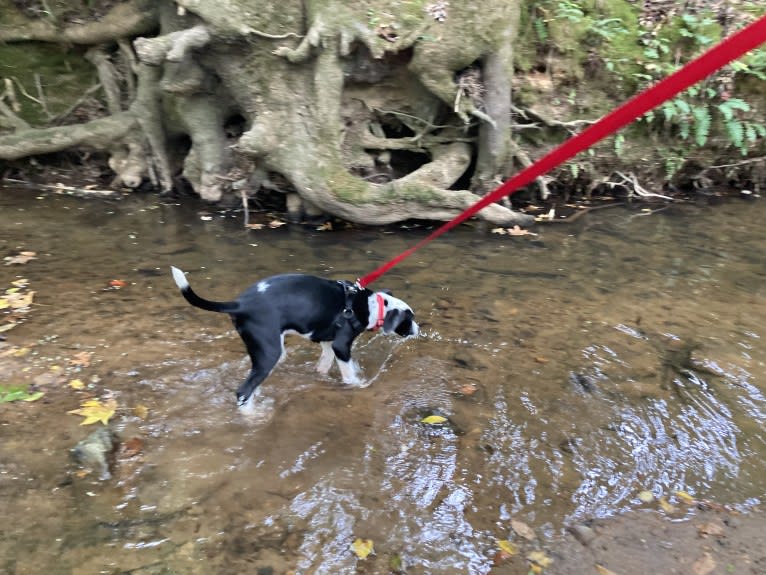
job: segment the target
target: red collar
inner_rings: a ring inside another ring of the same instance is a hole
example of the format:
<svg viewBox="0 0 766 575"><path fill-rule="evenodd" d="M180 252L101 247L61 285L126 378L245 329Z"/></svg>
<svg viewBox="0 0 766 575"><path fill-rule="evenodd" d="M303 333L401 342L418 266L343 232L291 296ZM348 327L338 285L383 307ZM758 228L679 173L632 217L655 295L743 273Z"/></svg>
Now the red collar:
<svg viewBox="0 0 766 575"><path fill-rule="evenodd" d="M378 306L378 312L377 319L375 325L371 328L372 332L377 330L384 325L385 317L385 303L384 299L380 293L376 293L376 299Z"/></svg>

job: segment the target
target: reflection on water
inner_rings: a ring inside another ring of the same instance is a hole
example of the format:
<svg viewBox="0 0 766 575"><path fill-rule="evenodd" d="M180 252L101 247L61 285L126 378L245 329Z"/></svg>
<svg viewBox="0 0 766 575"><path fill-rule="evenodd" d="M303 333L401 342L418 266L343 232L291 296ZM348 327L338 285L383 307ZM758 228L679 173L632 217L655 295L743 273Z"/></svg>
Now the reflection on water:
<svg viewBox="0 0 766 575"><path fill-rule="evenodd" d="M553 536L570 523L646 506L637 496L643 489L673 501L676 490L742 507L761 501L766 493L766 409L763 346L766 206L734 204L713 209L686 206L645 217L613 210L594 214L571 226L543 227L535 239L498 237L465 227L428 246L379 281L413 305L424 334L404 343L377 335L360 339L355 354L373 385L365 389L343 390L337 373L319 377L313 368L321 350L299 338L287 340L288 358L261 387L268 417L252 422L235 410L234 391L248 369L241 343L226 317L190 308L177 292L167 271L170 263L188 271L197 291L214 299L228 299L259 277L291 270L353 280L414 243L422 233L349 230L330 233L295 227L256 232L242 231L236 218L217 214L203 220L195 209L139 198L107 203L6 192L0 198L0 251L35 250L39 257L22 268L0 267L0 288L23 274L38 295L28 322L9 333L11 342L36 342L29 364L46 369L80 350L93 351L93 364L84 371L95 393L112 392L121 407L113 427L122 438L140 437L145 443L140 457L119 463L111 483L71 475L66 451L88 433L68 411L82 398L66 386L47 389L47 404L0 406L3 446L0 456L0 569L12 573L69 572L210 573L271 572L321 573L388 572L390 563L408 566L408 573L487 573L497 540L512 538L510 520L522 520L543 536ZM356 537L373 539L377 554L362 564L348 549ZM419 421L432 412L446 416L450 424L434 429ZM130 282L123 290L103 289L113 277ZM136 403L150 408L146 421L131 414Z"/></svg>

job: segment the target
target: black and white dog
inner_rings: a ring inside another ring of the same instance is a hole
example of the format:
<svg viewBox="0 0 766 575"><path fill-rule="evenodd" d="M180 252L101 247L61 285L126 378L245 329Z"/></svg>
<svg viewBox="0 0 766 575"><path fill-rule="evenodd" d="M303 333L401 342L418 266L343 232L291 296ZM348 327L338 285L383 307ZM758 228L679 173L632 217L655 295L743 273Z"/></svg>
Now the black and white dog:
<svg viewBox="0 0 766 575"><path fill-rule="evenodd" d="M252 285L233 301L223 302L210 301L199 296L192 290L183 272L175 267L171 267L173 277L182 294L189 303L204 310L227 313L244 342L252 362L251 372L237 390L238 405L247 409L252 408L252 398L255 391L285 355L284 334L296 333L322 345L322 351L316 370L324 374L330 370L334 356L344 383L359 386L363 384L357 364L350 358L353 341L364 331L382 329L383 334L394 333L404 337L417 336L418 328L412 309L403 301L385 292L374 292L347 282L336 281L303 274L288 274L272 276Z"/></svg>

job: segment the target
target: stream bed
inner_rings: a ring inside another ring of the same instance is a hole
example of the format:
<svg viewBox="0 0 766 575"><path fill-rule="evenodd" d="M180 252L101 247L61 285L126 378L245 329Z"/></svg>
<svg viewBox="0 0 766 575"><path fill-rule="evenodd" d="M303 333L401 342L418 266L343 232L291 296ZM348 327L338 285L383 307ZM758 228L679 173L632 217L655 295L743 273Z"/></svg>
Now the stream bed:
<svg viewBox="0 0 766 575"><path fill-rule="evenodd" d="M355 280L424 237L423 228L319 230L294 224L254 231L242 229L241 215L145 196L96 201L5 188L0 195L0 257L33 250L35 258L22 265L0 266L0 289L23 277L36 297L25 321L4 334L7 353L0 372L5 382L31 382L46 395L36 402L0 404L0 572L12 574L67 573L268 573L324 574L408 572L485 574L491 570L498 540L520 540L511 521L524 523L542 541L561 535L565 527L634 510L669 514L680 521L689 513L678 492L745 510L762 502L766 493L766 355L762 341L766 319L766 203L734 200L715 207L684 204L653 213L619 207L587 214L575 223L539 226L535 236L503 237L478 224L461 227L422 249L371 287L390 289L414 308L422 334L404 341L372 333L358 339L354 354L372 385L363 389L343 388L336 367L326 376L315 373L320 347L298 337L286 338L287 358L261 386L266 414L254 421L237 412L234 392L250 366L228 317L189 307L173 285L168 266L180 267L203 298L229 300L258 278L292 271ZM112 462L110 480L78 471L69 451L95 429L70 412L90 397L115 399L118 408L109 425L122 445L132 440L135 452ZM374 541L375 555L361 561L349 548L356 538ZM421 422L429 414L448 418L440 427ZM72 389L71 379L83 381L84 389Z"/></svg>

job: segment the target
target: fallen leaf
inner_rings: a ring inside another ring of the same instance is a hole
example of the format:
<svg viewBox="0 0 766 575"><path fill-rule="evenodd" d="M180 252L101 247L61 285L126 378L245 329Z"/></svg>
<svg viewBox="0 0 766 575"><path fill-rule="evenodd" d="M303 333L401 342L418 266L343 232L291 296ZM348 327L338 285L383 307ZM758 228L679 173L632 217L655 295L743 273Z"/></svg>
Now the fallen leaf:
<svg viewBox="0 0 766 575"><path fill-rule="evenodd" d="M692 505L696 504L695 498L685 491L679 491L681 490L675 492L675 494L683 503L688 505Z"/></svg>
<svg viewBox="0 0 766 575"><path fill-rule="evenodd" d="M645 490L641 491L638 495L639 500L643 502L644 503L650 503L654 501L654 496L651 491Z"/></svg>
<svg viewBox="0 0 766 575"><path fill-rule="evenodd" d="M518 225L514 225L514 227L507 230L509 235L514 236L518 236L533 235L528 230L520 228Z"/></svg>
<svg viewBox="0 0 766 575"><path fill-rule="evenodd" d="M596 570L599 575L616 575L615 572L614 572L607 568L599 564L595 564L595 566Z"/></svg>
<svg viewBox="0 0 766 575"><path fill-rule="evenodd" d="M126 441L122 444L121 455L126 458L134 457L143 451L144 444L143 440L137 437L135 437Z"/></svg>
<svg viewBox="0 0 766 575"><path fill-rule="evenodd" d="M68 384L69 387L76 390L80 390L85 388L85 384L79 379L72 379Z"/></svg>
<svg viewBox="0 0 766 575"><path fill-rule="evenodd" d="M13 264L22 265L27 263L31 260L36 259L36 252L28 251L20 251L17 255L13 256L8 256L4 258L5 265L15 265Z"/></svg>
<svg viewBox="0 0 766 575"><path fill-rule="evenodd" d="M676 512L677 508L667 501L666 496L661 496L658 501L659 505L666 514L671 514Z"/></svg>
<svg viewBox="0 0 766 575"><path fill-rule="evenodd" d="M500 550L511 556L518 554L518 549L516 545L511 542L507 540L498 540L497 545Z"/></svg>
<svg viewBox="0 0 766 575"><path fill-rule="evenodd" d="M27 287L28 283L29 285L29 280L25 278L21 278L19 279L11 282L11 286L12 285L17 288L22 288Z"/></svg>
<svg viewBox="0 0 766 575"><path fill-rule="evenodd" d="M537 363L543 364L548 363L549 360L546 358L542 356L536 356L535 358L534 356L534 361Z"/></svg>
<svg viewBox="0 0 766 575"><path fill-rule="evenodd" d="M505 228L499 227L497 228L493 228L490 233L502 235L507 235L508 232L507 232Z"/></svg>
<svg viewBox="0 0 766 575"><path fill-rule="evenodd" d="M124 280L117 279L113 279L108 282L109 287L120 289L128 285L128 282Z"/></svg>
<svg viewBox="0 0 766 575"><path fill-rule="evenodd" d="M462 395L466 396L470 396L474 394L478 389L478 388L475 384L470 383L461 385L458 389L458 392Z"/></svg>
<svg viewBox="0 0 766 575"><path fill-rule="evenodd" d="M328 221L323 224L317 227L316 230L319 231L332 231L333 229L332 221Z"/></svg>
<svg viewBox="0 0 766 575"><path fill-rule="evenodd" d="M44 396L44 392L28 392L28 385L12 385L10 386L0 386L0 403L7 403L17 401L31 402L39 399Z"/></svg>
<svg viewBox="0 0 766 575"><path fill-rule="evenodd" d="M429 425L439 425L444 423L448 421L447 418L439 415L430 415L421 419L420 422Z"/></svg>
<svg viewBox="0 0 766 575"><path fill-rule="evenodd" d="M350 547L352 552L360 559L366 559L370 554L374 554L374 545L372 540L366 539L356 538Z"/></svg>
<svg viewBox="0 0 766 575"><path fill-rule="evenodd" d="M265 225L261 223L250 223L246 225L246 228L255 230L259 230L264 229Z"/></svg>
<svg viewBox="0 0 766 575"><path fill-rule="evenodd" d="M694 575L708 575L714 571L716 567L716 563L714 559L710 553L706 552L698 559L692 565L692 571Z"/></svg>
<svg viewBox="0 0 766 575"><path fill-rule="evenodd" d="M115 413L117 406L116 400L110 399L102 403L97 399L83 401L79 409L69 411L68 413L80 415L85 418L79 425L89 425L100 421L102 424L107 425L109 420Z"/></svg>
<svg viewBox="0 0 766 575"><path fill-rule="evenodd" d="M75 354L70 358L68 362L70 366L83 367L89 367L93 353L93 352L82 351Z"/></svg>
<svg viewBox="0 0 766 575"><path fill-rule="evenodd" d="M282 226L286 225L286 222L276 219L275 219L268 223L268 227L274 229L278 228Z"/></svg>
<svg viewBox="0 0 766 575"><path fill-rule="evenodd" d="M697 527L699 537L705 537L709 536L718 537L725 537L725 532L723 524L711 521L702 524Z"/></svg>
<svg viewBox="0 0 766 575"><path fill-rule="evenodd" d="M530 567L533 572L537 574L541 573L543 569L547 568L554 561L547 556L544 552L540 551L533 551L528 553L526 557L527 561L530 563Z"/></svg>
<svg viewBox="0 0 766 575"><path fill-rule="evenodd" d="M148 416L148 408L141 404L137 404L133 409L133 414L143 420L145 420Z"/></svg>
<svg viewBox="0 0 766 575"><path fill-rule="evenodd" d="M534 530L525 523L521 521L513 519L510 523L512 528L514 532L520 536L528 541L533 541L537 538Z"/></svg>

